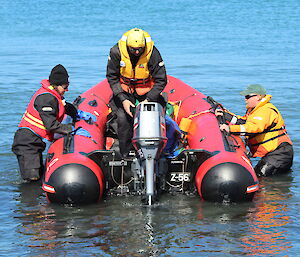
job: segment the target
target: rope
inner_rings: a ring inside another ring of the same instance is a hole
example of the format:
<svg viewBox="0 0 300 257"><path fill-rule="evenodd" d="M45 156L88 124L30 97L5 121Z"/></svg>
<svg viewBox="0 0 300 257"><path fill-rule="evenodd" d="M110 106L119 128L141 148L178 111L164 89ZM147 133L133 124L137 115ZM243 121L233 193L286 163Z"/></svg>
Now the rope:
<svg viewBox="0 0 300 257"><path fill-rule="evenodd" d="M196 93L194 93L190 95L181 100L175 102L175 103L179 103L178 106L178 110L175 116L175 113L174 115L174 119L177 123L178 117L178 116L182 103L189 98L196 95Z"/></svg>
<svg viewBox="0 0 300 257"><path fill-rule="evenodd" d="M167 180L166 182L167 184L172 187L177 188L181 187L181 185L174 185L170 184Z"/></svg>
<svg viewBox="0 0 300 257"><path fill-rule="evenodd" d="M124 183L124 165L122 165L122 173L121 180L121 184L118 182L116 180L114 176L114 166L112 163L111 169L111 174L113 182L119 186L123 187L124 186L128 185L129 184L133 181L133 178L131 178L131 180L124 184L123 181ZM114 162L114 157L115 157L113 154L113 158L112 162L113 164Z"/></svg>
<svg viewBox="0 0 300 257"><path fill-rule="evenodd" d="M186 118L193 118L200 115L207 113L212 113L210 109L194 114L192 114Z"/></svg>
<svg viewBox="0 0 300 257"><path fill-rule="evenodd" d="M93 93L91 93L91 95L96 97L103 101L104 104L108 107L109 107L109 104L106 103L104 99L97 95Z"/></svg>

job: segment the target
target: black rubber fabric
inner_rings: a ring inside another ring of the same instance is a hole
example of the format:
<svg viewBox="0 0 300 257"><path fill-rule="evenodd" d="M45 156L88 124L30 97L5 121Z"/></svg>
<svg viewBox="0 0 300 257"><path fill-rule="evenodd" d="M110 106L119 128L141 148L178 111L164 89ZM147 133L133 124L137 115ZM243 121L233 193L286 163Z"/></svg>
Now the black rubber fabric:
<svg viewBox="0 0 300 257"><path fill-rule="evenodd" d="M44 168L43 162L43 158L42 154L45 149L46 145L42 140L42 139L35 134L30 130L25 128L21 128L15 133L14 140L12 147L12 150L17 157L22 178L27 180L28 179L30 180L31 176L35 180L37 176L35 175L37 169L40 177L42 175Z"/></svg>
<svg viewBox="0 0 300 257"><path fill-rule="evenodd" d="M283 143L279 145L279 147L272 152L269 153L260 160L257 164L255 168L255 171L258 176L270 176L276 174L289 172L292 166L293 162L293 157L294 153L293 150L293 146L287 143Z"/></svg>

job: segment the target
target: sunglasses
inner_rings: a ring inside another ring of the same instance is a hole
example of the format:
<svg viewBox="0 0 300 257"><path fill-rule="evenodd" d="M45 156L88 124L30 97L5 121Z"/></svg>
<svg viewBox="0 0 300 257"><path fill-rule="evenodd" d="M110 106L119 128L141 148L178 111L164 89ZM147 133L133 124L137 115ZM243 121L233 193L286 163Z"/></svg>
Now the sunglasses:
<svg viewBox="0 0 300 257"><path fill-rule="evenodd" d="M256 95L246 95L245 98L247 100L255 96L258 96Z"/></svg>
<svg viewBox="0 0 300 257"><path fill-rule="evenodd" d="M65 90L68 89L69 85L69 83L65 84L60 86Z"/></svg>
<svg viewBox="0 0 300 257"><path fill-rule="evenodd" d="M138 48L132 47L128 47L129 51L132 53L138 53L136 52L140 53L144 51L144 47L136 47Z"/></svg>

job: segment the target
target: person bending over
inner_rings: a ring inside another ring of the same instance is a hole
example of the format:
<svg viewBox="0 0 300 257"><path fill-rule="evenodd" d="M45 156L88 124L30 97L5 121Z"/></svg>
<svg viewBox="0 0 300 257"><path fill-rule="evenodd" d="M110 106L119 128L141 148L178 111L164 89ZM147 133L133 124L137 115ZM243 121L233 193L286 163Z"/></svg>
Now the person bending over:
<svg viewBox="0 0 300 257"><path fill-rule="evenodd" d="M220 129L234 134L245 135L247 144L253 157L261 157L255 168L255 171L258 176L268 176L280 173L289 172L293 162L293 149L292 142L287 133L283 119L279 111L270 101L272 96L267 94L266 89L262 86L258 84L253 84L248 86L245 90L239 93L245 97L246 108L247 110L245 116L238 116L225 110L224 114L220 109L216 109L216 115L224 115L225 119L229 124L221 124Z"/></svg>
<svg viewBox="0 0 300 257"><path fill-rule="evenodd" d="M167 83L167 78L165 66L161 56L148 33L138 28L134 28L124 33L118 43L111 48L108 59L106 76L113 93L110 105L117 118L117 133L119 140L120 153L124 158L128 157L129 151L133 149L131 141L133 134L133 115L132 110L138 102L147 101L153 101L165 106L165 102L161 94Z"/></svg>
<svg viewBox="0 0 300 257"><path fill-rule="evenodd" d="M12 150L17 157L22 179L29 181L35 181L40 179L44 171L43 159L42 154L45 149L46 144L43 140L53 141L54 133L65 134L72 132L72 124L61 124L65 113L75 119L77 112L76 108L71 104L65 102L63 95L67 91L69 86L68 73L64 66L58 64L52 69L48 79L41 80L42 85L33 96L20 122L19 127L14 136Z"/></svg>

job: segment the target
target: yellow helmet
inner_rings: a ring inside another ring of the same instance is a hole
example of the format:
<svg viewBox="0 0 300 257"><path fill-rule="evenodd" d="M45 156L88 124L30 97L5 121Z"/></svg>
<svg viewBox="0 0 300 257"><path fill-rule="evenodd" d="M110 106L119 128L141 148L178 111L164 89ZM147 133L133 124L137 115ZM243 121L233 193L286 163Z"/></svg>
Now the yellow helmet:
<svg viewBox="0 0 300 257"><path fill-rule="evenodd" d="M139 47L145 47L145 40L144 31L140 29L136 28L129 30L127 37L127 46L130 47L138 48Z"/></svg>

